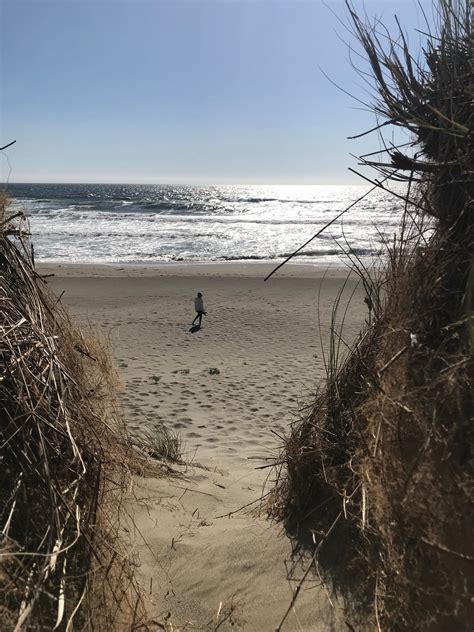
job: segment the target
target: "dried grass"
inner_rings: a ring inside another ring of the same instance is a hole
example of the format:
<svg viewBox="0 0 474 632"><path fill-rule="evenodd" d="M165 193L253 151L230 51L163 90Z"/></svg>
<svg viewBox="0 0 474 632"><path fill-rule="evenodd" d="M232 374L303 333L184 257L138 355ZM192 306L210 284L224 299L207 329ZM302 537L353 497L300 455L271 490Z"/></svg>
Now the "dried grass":
<svg viewBox="0 0 474 632"><path fill-rule="evenodd" d="M310 409L293 427L278 461L287 462L273 497L272 515L285 522L297 552L308 552L311 570L329 582L335 592L344 595L349 628L388 630L470 630L474 616L473 598L474 554L472 527L474 494L473 459L474 364L472 351L474 254L472 116L472 77L468 74L471 46L471 19L467 4L442 0L438 32L429 36L423 66L411 57L401 28L397 40L380 25L366 26L349 6L356 34L370 62L378 95L373 109L385 120L413 133L413 155L405 155L386 142L390 163L361 161L384 175L405 181L407 188L400 238L387 245L387 267L376 276L354 259L354 268L365 285L369 315L366 328L345 358L338 357L339 333L334 327L327 365L327 382Z"/></svg>
<svg viewBox="0 0 474 632"><path fill-rule="evenodd" d="M104 630L133 629L143 617L142 598L134 576L134 559L121 542L119 517L123 493L127 487L131 448L117 427L114 394L114 375L108 351L96 340L85 338L82 332L74 327L58 300L50 294L43 280L35 271L28 239L28 226L22 216L8 218L6 199L2 197L0 227L0 394L2 409L0 421L0 614L1 628L11 630Z"/></svg>

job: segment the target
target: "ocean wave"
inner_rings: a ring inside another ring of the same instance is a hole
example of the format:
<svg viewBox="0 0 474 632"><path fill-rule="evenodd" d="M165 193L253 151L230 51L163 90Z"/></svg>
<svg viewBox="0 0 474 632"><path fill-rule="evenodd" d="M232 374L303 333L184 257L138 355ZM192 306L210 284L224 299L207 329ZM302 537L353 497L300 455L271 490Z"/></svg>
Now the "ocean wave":
<svg viewBox="0 0 474 632"><path fill-rule="evenodd" d="M250 197L245 199L245 201L249 203L271 202L278 201L280 201L276 198L269 198L261 197L263 198L254 197Z"/></svg>
<svg viewBox="0 0 474 632"><path fill-rule="evenodd" d="M60 209L45 209L31 215L32 220L47 218L61 219L72 223L83 221L92 227L95 221L105 221L115 224L139 225L140 222L155 223L161 226L167 223L179 223L185 225L212 224L239 224L281 226L312 226L321 228L332 218L317 216L310 218L291 217L281 219L273 217L258 217L247 215L229 215L225 216L219 215L184 215L180 214L158 215L143 213L137 217L135 213L124 212L120 213L103 212L94 214L84 209L58 208ZM368 226L374 226L377 222L377 218L366 218L354 217L338 221L334 226L342 225L347 226L357 225L363 229ZM393 218L389 217L384 218L384 227L398 225L399 221L398 216ZM333 211L335 217L338 211Z"/></svg>
<svg viewBox="0 0 474 632"><path fill-rule="evenodd" d="M361 193L360 187L299 187L229 186L213 187L126 185L12 185L11 195L13 203L24 209L29 217L38 260L51 260L83 262L140 262L271 261L286 258L300 245L323 227ZM390 235L397 230L401 207L384 193L376 192L324 232L297 257L302 262L337 260L344 258L343 250L336 244L345 237L354 256L369 257L380 253L380 234Z"/></svg>
<svg viewBox="0 0 474 632"><path fill-rule="evenodd" d="M374 250L367 248L353 248L345 250L341 248L334 249L326 249L302 251L295 255L299 258L317 258L327 256L343 256L347 255L366 256L377 256L381 254L381 250ZM254 260L285 259L293 255L294 251L292 252L280 253L276 254L272 253L268 253L264 255L253 254L249 255L238 254L236 255L222 256L221 259L227 261Z"/></svg>

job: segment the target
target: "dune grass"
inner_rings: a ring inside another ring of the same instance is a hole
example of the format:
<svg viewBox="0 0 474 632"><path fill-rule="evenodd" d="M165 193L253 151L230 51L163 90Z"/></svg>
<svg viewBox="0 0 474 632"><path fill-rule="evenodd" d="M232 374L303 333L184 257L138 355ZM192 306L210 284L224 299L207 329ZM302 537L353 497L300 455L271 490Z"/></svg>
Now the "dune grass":
<svg viewBox="0 0 474 632"><path fill-rule="evenodd" d="M70 321L59 300L50 294L44 280L35 272L27 222L21 214L11 218L4 199L0 227L0 293L2 300L0 315L0 399L2 410L0 421L0 519L1 541L0 590L0 628L7 630L104 630L131 629L143 619L142 594L134 575L134 560L127 552L120 536L119 508L129 480L130 445L119 429L115 398L115 377L110 352L95 338L86 336Z"/></svg>
<svg viewBox="0 0 474 632"><path fill-rule="evenodd" d="M370 183L390 192L390 180L401 181L406 185L399 237L386 246L386 264L381 270L370 270L352 255L352 265L365 287L368 312L366 327L347 354L335 313L345 307L336 301L331 342L326 361L327 379L311 406L293 426L278 461L286 463L273 496L272 515L283 521L297 551L308 556L307 572L315 573L345 598L348 628L376 630L468 630L474 614L472 609L474 548L471 539L473 498L472 417L474 405L472 337L474 256L471 46L471 21L468 3L444 0L439 3L437 31L428 35L422 61L412 58L403 29L396 34L387 32L379 22L366 25L348 5L352 26L371 67L375 94L372 107L378 117L377 132L389 123L405 129L412 135L409 143L395 148L388 138L379 156L360 156L360 163L377 171Z"/></svg>
<svg viewBox="0 0 474 632"><path fill-rule="evenodd" d="M143 449L152 457L156 459L163 459L178 462L182 462L182 439L180 433L177 431L169 429L163 425L152 429L148 429L140 433L136 436L136 440L142 449Z"/></svg>

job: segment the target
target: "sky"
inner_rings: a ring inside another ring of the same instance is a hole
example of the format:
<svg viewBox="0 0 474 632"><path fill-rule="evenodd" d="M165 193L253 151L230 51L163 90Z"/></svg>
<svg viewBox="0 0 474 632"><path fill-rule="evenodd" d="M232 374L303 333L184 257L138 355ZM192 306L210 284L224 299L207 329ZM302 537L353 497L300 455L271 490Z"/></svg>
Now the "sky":
<svg viewBox="0 0 474 632"><path fill-rule="evenodd" d="M376 136L350 141L346 138L374 126L374 114L361 110L359 104L333 85L324 74L353 94L367 100L366 87L350 63L348 45L355 40L343 25L348 23L343 2L312 0L55 0L0 0L0 147L15 139L17 144L0 155L1 182L61 182L331 184L356 182L348 167L357 163L350 155L379 149ZM377 0L354 4L390 23L395 12L416 46L421 38L413 29L426 27L416 0ZM431 11L431 3L422 2Z"/></svg>

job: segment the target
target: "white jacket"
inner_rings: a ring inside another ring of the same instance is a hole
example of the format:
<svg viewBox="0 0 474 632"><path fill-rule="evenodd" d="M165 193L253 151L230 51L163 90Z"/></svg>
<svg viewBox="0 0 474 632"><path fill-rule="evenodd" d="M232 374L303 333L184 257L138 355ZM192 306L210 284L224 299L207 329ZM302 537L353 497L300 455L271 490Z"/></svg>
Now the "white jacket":
<svg viewBox="0 0 474 632"><path fill-rule="evenodd" d="M201 297L195 297L194 300L195 308L196 312L203 312L205 311L204 308L203 298Z"/></svg>

